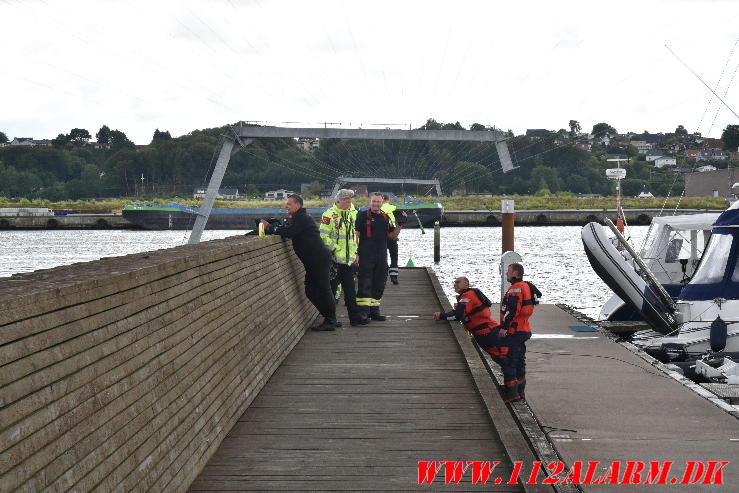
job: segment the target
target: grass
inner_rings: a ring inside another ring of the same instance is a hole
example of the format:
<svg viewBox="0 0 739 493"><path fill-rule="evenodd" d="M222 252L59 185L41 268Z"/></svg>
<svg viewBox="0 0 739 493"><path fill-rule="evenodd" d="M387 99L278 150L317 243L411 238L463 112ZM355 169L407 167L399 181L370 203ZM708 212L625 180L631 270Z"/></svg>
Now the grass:
<svg viewBox="0 0 739 493"><path fill-rule="evenodd" d="M537 209L596 209L615 208L615 198L611 197L579 199L568 194L547 196L500 196L486 197L478 196L424 197L419 200L439 200L447 210L484 210L499 211L502 199L514 199L516 210ZM164 198L118 198L53 202L46 200L31 200L21 199L12 201L4 197L0 197L0 208L33 207L49 208L56 210L66 209L109 210L119 212L125 205L133 203L164 204L175 202L190 206L198 206L203 202L198 199L176 197ZM727 207L726 200L707 197L684 197L679 202L680 209L701 209L722 210ZM656 197L651 199L641 199L627 198L623 199L623 207L627 209L634 208L676 208L679 198L670 198L665 202L664 198ZM255 200L217 200L214 207L225 208L280 208L284 205L282 201ZM305 202L306 207L326 207L326 200L315 197ZM358 198L354 204L361 206L368 205L368 198Z"/></svg>

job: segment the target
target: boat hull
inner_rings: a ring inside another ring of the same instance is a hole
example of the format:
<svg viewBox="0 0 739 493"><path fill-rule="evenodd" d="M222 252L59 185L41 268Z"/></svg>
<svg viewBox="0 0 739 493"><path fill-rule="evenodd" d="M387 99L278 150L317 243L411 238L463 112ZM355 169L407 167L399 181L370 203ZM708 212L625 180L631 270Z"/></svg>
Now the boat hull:
<svg viewBox="0 0 739 493"><path fill-rule="evenodd" d="M634 310L642 314L643 319L656 331L662 334L672 333L676 326L674 317L666 301L662 300L656 289L639 276L630 264L613 245L600 224L594 222L584 226L581 234L584 248L587 256L594 270L610 289Z"/></svg>

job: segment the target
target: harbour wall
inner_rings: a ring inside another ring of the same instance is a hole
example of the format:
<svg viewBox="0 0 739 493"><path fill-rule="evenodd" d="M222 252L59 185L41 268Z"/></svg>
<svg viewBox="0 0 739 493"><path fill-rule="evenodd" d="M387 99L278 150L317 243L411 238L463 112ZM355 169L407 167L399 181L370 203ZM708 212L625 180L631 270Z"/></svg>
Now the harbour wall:
<svg viewBox="0 0 739 493"><path fill-rule="evenodd" d="M565 209L561 210L515 210L515 224L522 226L580 226L593 222L604 224L604 219L608 217L615 222L616 216L616 209ZM502 222L502 213L498 211L481 210L477 211L461 210L445 210L443 215L442 226L500 226ZM624 215L628 224L635 225L649 225L654 217L661 215L673 215L673 209L624 209ZM680 209L674 214L696 214L716 211L697 209Z"/></svg>
<svg viewBox="0 0 739 493"><path fill-rule="evenodd" d="M303 294L303 269L290 244L277 237L242 236L50 269L0 280L0 491L185 491L229 431L318 314Z"/></svg>
<svg viewBox="0 0 739 493"><path fill-rule="evenodd" d="M119 214L73 214L75 215L40 217L32 216L0 216L0 230L15 229L137 229L138 227L125 219ZM603 223L606 216L615 221L616 213L615 209L565 209L563 210L520 210L515 212L515 224L525 226L545 226L584 225L593 221ZM500 226L502 219L501 211L477 210L445 210L441 222L442 226ZM624 214L628 223L634 225L649 225L652 218L660 215L660 209L625 209ZM718 211L715 210L691 209L680 209L676 211L665 209L661 214L693 214Z"/></svg>
<svg viewBox="0 0 739 493"><path fill-rule="evenodd" d="M0 214L0 230L15 229L131 229L136 227L119 214L81 214L59 215L40 216L32 215L4 215Z"/></svg>

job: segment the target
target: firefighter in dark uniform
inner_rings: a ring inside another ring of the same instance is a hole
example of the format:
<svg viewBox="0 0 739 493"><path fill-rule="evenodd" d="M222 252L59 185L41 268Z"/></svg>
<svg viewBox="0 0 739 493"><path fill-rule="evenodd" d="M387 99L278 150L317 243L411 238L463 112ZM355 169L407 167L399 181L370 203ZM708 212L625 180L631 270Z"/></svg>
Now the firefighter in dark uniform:
<svg viewBox="0 0 739 493"><path fill-rule="evenodd" d="M525 365L526 342L531 336L531 327L528 321L542 293L531 283L523 281L524 269L521 264L515 263L509 265L505 278L512 284L506 292L501 307L501 319L500 334L508 348L507 364L502 368L506 390L506 400L510 401L525 398Z"/></svg>
<svg viewBox="0 0 739 493"><path fill-rule="evenodd" d="M469 280L465 277L459 277L454 282L454 289L458 293L457 302L453 310L446 313L437 312L433 314L435 320L458 320L462 322L466 330L471 333L478 345L485 351L491 355L495 362L502 366L507 363L508 349L499 335L499 323L492 316L490 308L492 304L486 296L478 289L469 287Z"/></svg>
<svg viewBox="0 0 739 493"><path fill-rule="evenodd" d="M312 329L320 331L334 331L339 325L336 319L336 303L330 284L330 269L332 262L332 254L320 237L318 227L316 223L303 206L303 201L301 197L293 194L288 196L286 206L289 216L286 222L278 224L271 224L265 220L261 220L267 234L276 234L286 238L291 238L294 251L305 267L305 290L306 296L324 318L323 323Z"/></svg>
<svg viewBox="0 0 739 493"><path fill-rule="evenodd" d="M381 299L383 294L387 277L387 239L397 239L397 231L392 225L387 215L380 210L383 203L382 194L375 193L371 196L370 209L359 212L356 219L356 229L359 234L359 247L358 252L359 258L357 304L359 308L361 317L377 321L384 321L385 317L380 312Z"/></svg>

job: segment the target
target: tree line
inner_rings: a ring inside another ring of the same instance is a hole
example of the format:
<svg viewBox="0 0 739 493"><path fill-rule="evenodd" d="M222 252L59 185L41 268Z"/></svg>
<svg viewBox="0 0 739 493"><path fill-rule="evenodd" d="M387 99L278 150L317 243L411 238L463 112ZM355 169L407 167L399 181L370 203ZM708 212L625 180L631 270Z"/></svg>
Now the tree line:
<svg viewBox="0 0 739 493"><path fill-rule="evenodd" d="M569 124L573 140L563 142L555 137L536 139L508 134L508 144L516 170L503 174L494 144L490 143L356 140L323 139L316 150L304 150L295 139L257 139L232 157L222 186L238 187L241 194L258 195L267 190L281 187L299 189L300 183L314 183L314 189L331 186L337 176L439 178L445 192L508 194L552 194L562 192L611 195L614 184L605 178L605 169L613 166L605 160L608 154L625 150L595 145L591 153L574 145L574 137L581 128L573 119ZM0 197L59 200L141 196L152 197L190 196L194 188L206 185L227 126L193 131L175 139L167 131L155 130L150 145L135 146L122 131L104 125L92 136L87 130L76 128L57 136L50 147L0 146ZM633 158L626 166L627 178L623 183L624 194L635 195L645 188L656 195L679 194L683 187L682 177L668 173L638 159L634 147L625 151ZM467 130L458 123L443 123L430 119L420 129ZM597 124L597 132L616 131L608 124ZM473 124L469 130L494 130L479 124ZM0 131L0 143L7 142L7 137Z"/></svg>

